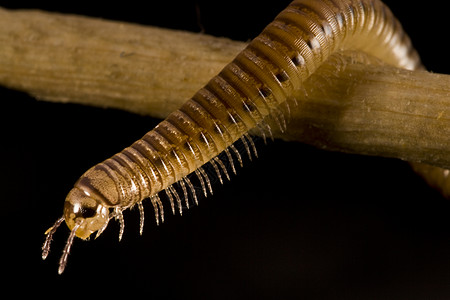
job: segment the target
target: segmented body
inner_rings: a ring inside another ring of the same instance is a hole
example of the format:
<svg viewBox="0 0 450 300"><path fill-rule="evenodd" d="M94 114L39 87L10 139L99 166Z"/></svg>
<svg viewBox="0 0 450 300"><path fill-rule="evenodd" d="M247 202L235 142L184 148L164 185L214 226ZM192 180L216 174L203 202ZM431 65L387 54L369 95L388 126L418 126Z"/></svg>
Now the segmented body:
<svg viewBox="0 0 450 300"><path fill-rule="evenodd" d="M388 8L379 0L295 0L284 10L229 64L203 88L141 139L119 153L90 169L80 178L75 187L100 200L103 206L114 210L113 215L123 224L122 210L137 204L142 212L141 201L149 197L155 210L157 220L163 220L164 212L158 193L165 190L171 202L173 212L177 201L181 213L182 199L172 186L178 182L186 199L189 189L196 201L195 192L187 175L195 172L203 186L205 194L210 187L209 180L202 167L205 163L212 163L219 177L221 172L229 177L226 169L217 156L224 151L234 169L233 156L241 161L239 153L233 146L234 142L240 139L247 145L253 141L247 136L250 129L257 127L264 133L270 133L270 128L265 121L269 117L279 118L279 125L283 127L281 107L286 106L294 91L301 89L303 83L330 55L339 50L362 50L400 67L414 69L420 66L420 61L407 36ZM67 223L71 229L76 225Z"/></svg>
<svg viewBox="0 0 450 300"><path fill-rule="evenodd" d="M392 63L411 69L419 65L419 59L398 22L381 2L372 0L360 1L310 1L295 1L287 8L224 69L180 108L169 115L166 119L129 147L86 172L77 184L102 195L106 205L113 207L129 207L166 189L214 158L253 128L264 122L264 118L278 110L280 105L286 102L295 90L300 89L304 80L337 49L361 49ZM113 181L114 189L104 189L105 181Z"/></svg>

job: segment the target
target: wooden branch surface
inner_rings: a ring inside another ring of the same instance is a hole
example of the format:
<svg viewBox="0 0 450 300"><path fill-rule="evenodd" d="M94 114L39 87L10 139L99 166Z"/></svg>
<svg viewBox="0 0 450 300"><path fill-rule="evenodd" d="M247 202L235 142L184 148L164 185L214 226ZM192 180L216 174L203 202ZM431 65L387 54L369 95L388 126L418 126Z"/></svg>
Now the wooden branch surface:
<svg viewBox="0 0 450 300"><path fill-rule="evenodd" d="M215 38L205 35L95 19L81 16L63 15L38 11L12 11L0 9L0 84L15 89L25 91L39 99L60 102L72 102L97 106L120 108L137 113L163 118L186 100L210 78L223 68L246 44L223 38Z"/></svg>

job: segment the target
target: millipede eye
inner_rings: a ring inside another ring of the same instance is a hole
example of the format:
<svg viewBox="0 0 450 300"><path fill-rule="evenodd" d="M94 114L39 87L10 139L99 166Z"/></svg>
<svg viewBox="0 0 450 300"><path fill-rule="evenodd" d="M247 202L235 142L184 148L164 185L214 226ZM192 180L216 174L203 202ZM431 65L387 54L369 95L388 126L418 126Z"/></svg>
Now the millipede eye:
<svg viewBox="0 0 450 300"><path fill-rule="evenodd" d="M88 207L86 209L84 206L81 210L81 217L85 219L88 218L94 217L96 214L96 210L92 208Z"/></svg>

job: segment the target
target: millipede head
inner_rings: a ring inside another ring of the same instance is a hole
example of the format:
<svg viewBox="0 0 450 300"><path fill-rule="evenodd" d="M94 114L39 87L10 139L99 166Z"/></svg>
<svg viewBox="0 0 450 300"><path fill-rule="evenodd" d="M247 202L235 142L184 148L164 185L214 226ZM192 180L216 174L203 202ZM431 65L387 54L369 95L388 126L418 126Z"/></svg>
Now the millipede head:
<svg viewBox="0 0 450 300"><path fill-rule="evenodd" d="M109 221L109 209L101 204L87 192L79 188L75 187L69 193L66 198L64 206L64 218L66 223L70 230L73 230L76 225L79 224L78 228L75 234L78 238L86 239L93 233L105 227Z"/></svg>
<svg viewBox="0 0 450 300"><path fill-rule="evenodd" d="M79 188L76 187L71 190L66 198L64 206L64 215L56 221L55 224L46 231L46 239L42 247L42 258L46 259L49 253L53 235L64 220L71 232L67 241L60 260L58 272L60 274L64 271L73 241L76 236L83 239L87 239L93 233L97 231L102 232L106 227L110 218L109 209L101 204L93 198L86 192Z"/></svg>

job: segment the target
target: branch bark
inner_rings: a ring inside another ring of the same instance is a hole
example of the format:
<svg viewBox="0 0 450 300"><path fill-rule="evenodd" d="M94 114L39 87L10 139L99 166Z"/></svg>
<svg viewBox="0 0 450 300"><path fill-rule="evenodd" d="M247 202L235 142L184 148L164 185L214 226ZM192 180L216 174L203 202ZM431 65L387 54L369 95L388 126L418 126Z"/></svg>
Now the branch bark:
<svg viewBox="0 0 450 300"><path fill-rule="evenodd" d="M236 42L223 38L215 38L205 35L102 20L80 16L66 15L29 10L12 11L0 8L0 84L13 89L24 91L39 99L58 102L70 102L105 107L113 107L159 118L163 118L191 96L211 78L215 75L245 47L245 43Z"/></svg>

